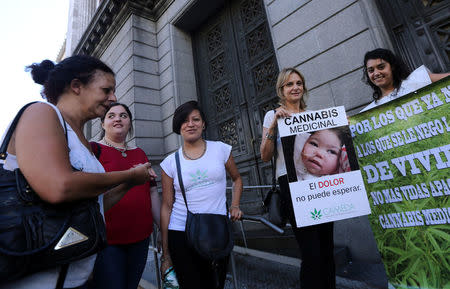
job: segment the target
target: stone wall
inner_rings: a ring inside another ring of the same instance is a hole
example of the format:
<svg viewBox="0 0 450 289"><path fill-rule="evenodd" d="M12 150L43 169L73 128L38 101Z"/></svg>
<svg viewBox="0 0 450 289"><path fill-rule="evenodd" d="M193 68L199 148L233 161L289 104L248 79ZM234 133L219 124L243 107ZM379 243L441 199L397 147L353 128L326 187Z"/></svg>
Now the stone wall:
<svg viewBox="0 0 450 289"><path fill-rule="evenodd" d="M374 1L334 0L307 1L289 0L265 0L267 13L272 30L272 36L280 68L291 66L298 68L305 75L307 86L310 92L308 103L310 109L322 108L324 103L335 105L344 105L347 111L357 112L367 103L371 100L371 90L361 81L362 75L362 60L366 51L379 47L389 47L389 42L376 9Z"/></svg>

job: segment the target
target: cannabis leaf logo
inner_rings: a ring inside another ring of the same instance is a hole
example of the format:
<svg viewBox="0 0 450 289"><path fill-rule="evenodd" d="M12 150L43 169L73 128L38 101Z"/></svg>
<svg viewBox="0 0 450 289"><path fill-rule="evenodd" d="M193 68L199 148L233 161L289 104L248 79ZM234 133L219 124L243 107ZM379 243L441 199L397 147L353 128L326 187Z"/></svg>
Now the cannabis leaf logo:
<svg viewBox="0 0 450 289"><path fill-rule="evenodd" d="M207 172L207 170L203 171L203 172L199 170L198 170L194 173L196 174L190 174L191 178L191 181L195 182L199 182L203 180L203 179L207 179L208 178L206 174Z"/></svg>
<svg viewBox="0 0 450 289"><path fill-rule="evenodd" d="M310 212L312 216L311 217L313 220L317 220L321 218L322 217L321 210L317 211L316 207L314 210L315 211Z"/></svg>

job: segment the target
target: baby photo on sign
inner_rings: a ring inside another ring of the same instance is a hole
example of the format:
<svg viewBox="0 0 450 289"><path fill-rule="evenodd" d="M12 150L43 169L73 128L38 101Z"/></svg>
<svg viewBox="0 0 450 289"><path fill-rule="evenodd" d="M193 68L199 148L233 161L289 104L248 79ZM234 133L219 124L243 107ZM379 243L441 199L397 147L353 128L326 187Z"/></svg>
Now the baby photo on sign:
<svg viewBox="0 0 450 289"><path fill-rule="evenodd" d="M278 120L278 125L291 195L297 226L301 227L355 217L370 214L370 210L364 185L355 152L346 114L343 106L314 111L308 111Z"/></svg>
<svg viewBox="0 0 450 289"><path fill-rule="evenodd" d="M285 148L294 138L293 151L293 157L290 165L287 157L286 159L288 175L294 175L292 165L295 169L296 181L311 179L327 175L333 175L359 169L354 150L349 130L347 126L343 126L294 135L286 137L282 141ZM352 167L350 164L349 153L352 160Z"/></svg>

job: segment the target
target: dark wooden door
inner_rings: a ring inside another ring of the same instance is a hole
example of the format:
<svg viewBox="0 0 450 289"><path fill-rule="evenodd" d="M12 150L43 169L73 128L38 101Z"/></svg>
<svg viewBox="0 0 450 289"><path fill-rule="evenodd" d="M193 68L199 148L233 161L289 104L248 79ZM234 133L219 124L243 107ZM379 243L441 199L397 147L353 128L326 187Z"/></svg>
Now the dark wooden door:
<svg viewBox="0 0 450 289"><path fill-rule="evenodd" d="M389 32L393 41L395 50L406 60L411 69L424 64L433 72L445 72L450 71L450 0L378 0L377 2L380 9Z"/></svg>
<svg viewBox="0 0 450 289"><path fill-rule="evenodd" d="M213 16L194 33L193 41L196 63L195 69L198 82L199 101L206 114L208 125L205 138L213 140L220 140L233 146L232 152L244 182L246 186L253 185L270 184L271 176L270 165L262 163L260 159L259 148L261 139L262 125L264 115L267 110L274 107L277 102L275 85L278 69L262 0L245 0L243 1L229 1L219 13ZM261 197L264 190L247 190L243 197L242 202L247 213L258 213L261 207Z"/></svg>

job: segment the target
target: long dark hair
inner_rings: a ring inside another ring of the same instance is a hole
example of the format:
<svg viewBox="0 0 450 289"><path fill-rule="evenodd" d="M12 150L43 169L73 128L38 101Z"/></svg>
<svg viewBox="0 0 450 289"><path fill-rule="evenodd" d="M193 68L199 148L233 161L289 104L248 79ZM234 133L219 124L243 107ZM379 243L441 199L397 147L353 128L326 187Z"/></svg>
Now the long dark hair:
<svg viewBox="0 0 450 289"><path fill-rule="evenodd" d="M390 50L379 48L367 52L364 57L363 73L363 79L368 85L372 87L373 91L373 95L374 100L380 99L382 95L381 89L372 82L369 77L367 71L367 64L368 60L382 59L390 64L392 70L393 82L394 87L397 89L399 88L403 80L407 78L410 72L409 68L407 66L401 58L393 54Z"/></svg>

